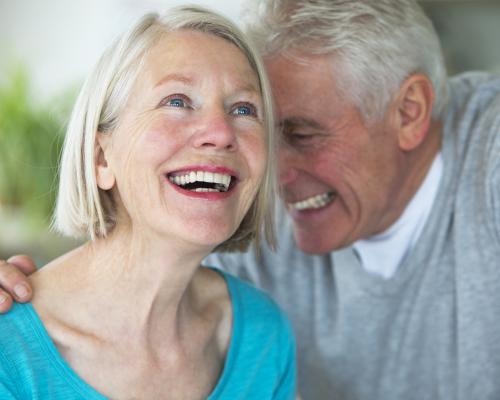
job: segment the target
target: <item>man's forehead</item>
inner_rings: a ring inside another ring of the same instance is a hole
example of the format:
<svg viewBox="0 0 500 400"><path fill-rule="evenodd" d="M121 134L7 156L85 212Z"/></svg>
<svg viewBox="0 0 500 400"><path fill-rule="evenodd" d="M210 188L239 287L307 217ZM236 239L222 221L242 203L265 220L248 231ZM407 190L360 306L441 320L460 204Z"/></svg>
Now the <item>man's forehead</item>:
<svg viewBox="0 0 500 400"><path fill-rule="evenodd" d="M286 63L292 63L305 66L316 63L320 59L327 57L331 57L333 54L326 55L328 54L314 52L313 49L317 46L312 42L310 47L305 44L300 47L289 47L282 50L278 52L267 54L262 55L265 63L274 61L279 60Z"/></svg>

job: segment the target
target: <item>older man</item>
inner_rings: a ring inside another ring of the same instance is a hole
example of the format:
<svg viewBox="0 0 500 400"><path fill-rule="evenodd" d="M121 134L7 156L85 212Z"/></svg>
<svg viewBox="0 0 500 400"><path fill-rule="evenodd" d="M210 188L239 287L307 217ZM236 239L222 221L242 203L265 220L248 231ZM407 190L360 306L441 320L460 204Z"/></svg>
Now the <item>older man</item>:
<svg viewBox="0 0 500 400"><path fill-rule="evenodd" d="M447 80L440 46L432 25L413 0L267 0L258 3L248 26L263 53L274 91L282 137L279 150L281 194L285 208L278 222L280 248L276 254L265 248L245 254L215 255L207 261L214 265L220 265L268 291L290 315L298 337L299 389L303 399L500 399L500 247L500 78L473 72ZM0 269L0 280L10 292L24 277L6 262ZM29 273L29 263L17 258Z"/></svg>

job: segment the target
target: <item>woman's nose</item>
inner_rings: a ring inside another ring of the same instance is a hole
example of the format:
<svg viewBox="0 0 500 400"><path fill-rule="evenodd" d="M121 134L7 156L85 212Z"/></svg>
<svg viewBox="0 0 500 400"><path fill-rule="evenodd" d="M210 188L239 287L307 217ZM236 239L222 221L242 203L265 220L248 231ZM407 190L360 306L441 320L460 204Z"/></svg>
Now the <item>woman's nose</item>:
<svg viewBox="0 0 500 400"><path fill-rule="evenodd" d="M221 112L219 113L211 113L202 119L193 139L193 145L198 148L203 148L201 147L228 150L235 150L237 147L237 141L235 129L231 124L230 117L226 114Z"/></svg>

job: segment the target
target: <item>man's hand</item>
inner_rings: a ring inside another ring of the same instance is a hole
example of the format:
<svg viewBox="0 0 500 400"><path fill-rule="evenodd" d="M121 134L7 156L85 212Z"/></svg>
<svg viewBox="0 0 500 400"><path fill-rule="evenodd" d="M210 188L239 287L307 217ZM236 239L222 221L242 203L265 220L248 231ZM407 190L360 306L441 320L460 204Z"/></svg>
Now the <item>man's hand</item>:
<svg viewBox="0 0 500 400"><path fill-rule="evenodd" d="M30 282L28 280L29 275L36 271L36 267L32 259L28 256L18 255L10 258L6 261L0 259L0 313L5 313L11 308L13 300L19 302L26 302L31 300L32 294L32 290Z"/></svg>

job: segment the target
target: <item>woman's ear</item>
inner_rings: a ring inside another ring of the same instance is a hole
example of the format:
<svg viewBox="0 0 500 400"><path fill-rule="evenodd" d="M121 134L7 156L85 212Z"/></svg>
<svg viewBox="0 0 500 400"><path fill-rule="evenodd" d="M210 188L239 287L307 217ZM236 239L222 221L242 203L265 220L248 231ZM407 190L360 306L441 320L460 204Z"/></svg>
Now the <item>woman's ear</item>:
<svg viewBox="0 0 500 400"><path fill-rule="evenodd" d="M96 179L98 187L103 190L109 190L113 188L115 184L115 176L109 163L107 156L111 147L111 139L109 135L104 134L100 132L97 132L95 144L95 155L96 171Z"/></svg>
<svg viewBox="0 0 500 400"><path fill-rule="evenodd" d="M407 151L413 150L420 145L425 138L430 128L434 98L434 90L431 82L427 76L420 73L416 73L407 78L401 86L396 101L396 122L399 134L398 135L399 145L402 150Z"/></svg>

